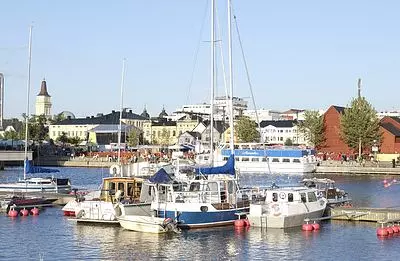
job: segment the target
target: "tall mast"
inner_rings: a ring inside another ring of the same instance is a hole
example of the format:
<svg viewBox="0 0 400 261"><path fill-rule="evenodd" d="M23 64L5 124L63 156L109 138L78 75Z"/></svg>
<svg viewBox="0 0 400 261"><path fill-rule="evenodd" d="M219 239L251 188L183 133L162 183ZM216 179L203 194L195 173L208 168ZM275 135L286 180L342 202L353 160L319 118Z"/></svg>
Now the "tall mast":
<svg viewBox="0 0 400 261"><path fill-rule="evenodd" d="M214 159L214 131L213 133L214 127L214 99L215 93L214 95L215 87L215 20L215 0L211 0L211 98L210 105L211 109L210 116L210 153L211 165L213 165Z"/></svg>
<svg viewBox="0 0 400 261"><path fill-rule="evenodd" d="M26 114L25 121L25 140L24 161L24 169L23 173L24 177L24 181L26 179L26 175L27 169L26 170L27 164L28 144L28 126L29 112L30 114L29 107L30 84L31 78L31 66L32 46L32 30L33 26L31 24L29 28L29 32L28 57L28 67L27 88L26 92L27 100Z"/></svg>
<svg viewBox="0 0 400 261"><path fill-rule="evenodd" d="M230 111L230 116L229 123L231 132L230 133L230 142L231 154L234 154L234 119L233 98L233 73L232 52L232 29L231 27L232 23L231 4L231 0L228 0L228 46L229 68L229 87L230 97L229 101Z"/></svg>
<svg viewBox="0 0 400 261"><path fill-rule="evenodd" d="M123 89L125 77L125 66L126 60L125 58L123 59L122 68L121 82L120 91L120 108L118 132L118 161L117 159L118 165L120 164L121 150L121 141L122 123L123 104ZM122 175L122 170L121 168L120 174ZM126 136L126 133L125 134Z"/></svg>

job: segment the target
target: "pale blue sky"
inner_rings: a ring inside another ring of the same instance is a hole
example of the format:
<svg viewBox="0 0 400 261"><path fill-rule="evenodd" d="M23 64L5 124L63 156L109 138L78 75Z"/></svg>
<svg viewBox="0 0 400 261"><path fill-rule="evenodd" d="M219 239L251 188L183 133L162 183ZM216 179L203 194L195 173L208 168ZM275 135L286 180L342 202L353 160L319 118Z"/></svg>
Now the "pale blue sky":
<svg viewBox="0 0 400 261"><path fill-rule="evenodd" d="M151 115L158 114L164 104L168 114L187 102L194 103L208 102L210 98L209 47L209 0L88 1L16 0L2 2L0 20L0 71L6 75L5 102L5 118L18 117L26 110L27 43L29 23L34 22L33 37L31 105L29 111L34 112L34 100L39 91L41 79L46 78L53 105L52 114L66 110L71 111L78 116L91 116L98 112L107 113L120 107L120 81L123 56L127 58L127 70L124 94L124 107L130 107L140 114L145 104ZM335 1L308 1L232 0L236 14L258 107L282 110L290 108L325 109L331 105L346 105L356 93L357 78L361 77L363 81L363 93L377 110L400 108L398 100L400 61L400 1L339 0ZM235 96L250 97L249 90L235 32L234 34ZM222 34L226 31L226 0L217 0ZM196 63L195 54L199 45L199 50ZM223 93L221 85L218 92ZM227 45L224 38L222 44Z"/></svg>

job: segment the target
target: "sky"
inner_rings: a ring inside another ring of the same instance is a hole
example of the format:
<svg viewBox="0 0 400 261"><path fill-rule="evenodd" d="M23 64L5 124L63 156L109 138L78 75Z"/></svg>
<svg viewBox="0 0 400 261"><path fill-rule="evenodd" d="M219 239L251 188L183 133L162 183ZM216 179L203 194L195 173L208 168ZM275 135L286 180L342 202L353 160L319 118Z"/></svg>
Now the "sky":
<svg viewBox="0 0 400 261"><path fill-rule="evenodd" d="M0 21L0 71L5 75L4 118L20 117L27 109L28 44L29 26L33 23L33 34L30 99L29 106L30 113L34 113L34 101L40 89L41 79L46 78L49 93L52 97L52 115L69 110L78 117L92 116L98 113L109 113L120 108L122 60L126 58L126 70L123 88L123 106L141 114L145 105L151 116L159 113L164 106L169 114L183 105L209 102L211 89L210 70L210 0L148 0L144 1L132 0L107 1L97 0L73 0L63 1L41 0L16 0L2 2ZM251 83L257 108L284 110L292 108L305 109L326 109L331 105L347 106L357 93L357 79L362 78L362 94L378 111L400 109L398 97L399 90L400 52L400 1L381 1L341 0L333 1L291 0L274 1L268 0L231 0L250 77L247 78L237 32L233 23L233 68L234 95L249 100L249 108L253 107L248 79ZM217 0L217 95L225 94L222 72L228 69L226 1Z"/></svg>

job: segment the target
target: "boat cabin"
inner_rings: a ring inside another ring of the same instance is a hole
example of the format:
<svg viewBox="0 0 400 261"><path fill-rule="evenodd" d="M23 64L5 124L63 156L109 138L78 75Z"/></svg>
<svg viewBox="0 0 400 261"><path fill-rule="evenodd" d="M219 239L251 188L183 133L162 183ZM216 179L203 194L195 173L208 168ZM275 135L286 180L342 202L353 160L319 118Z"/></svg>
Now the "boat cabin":
<svg viewBox="0 0 400 261"><path fill-rule="evenodd" d="M319 200L318 194L318 190L310 188L298 187L286 187L288 188L268 189L264 191L265 203L287 203L294 202L299 203L315 202Z"/></svg>
<svg viewBox="0 0 400 261"><path fill-rule="evenodd" d="M119 191L120 197L119 201L137 202L139 201L142 187L144 179L140 178L128 177L111 177L107 178L104 178L99 199L102 201L111 202L116 202L116 192Z"/></svg>

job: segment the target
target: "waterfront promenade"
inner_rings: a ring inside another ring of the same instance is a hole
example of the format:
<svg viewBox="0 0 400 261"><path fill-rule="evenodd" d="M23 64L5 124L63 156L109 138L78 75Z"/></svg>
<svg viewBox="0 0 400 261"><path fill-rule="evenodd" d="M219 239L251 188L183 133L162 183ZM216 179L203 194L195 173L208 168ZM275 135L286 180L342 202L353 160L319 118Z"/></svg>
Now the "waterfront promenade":
<svg viewBox="0 0 400 261"><path fill-rule="evenodd" d="M316 168L316 174L349 174L353 175L362 174L369 174L392 175L400 175L400 165L393 168L391 162L382 162L378 163L372 162L366 162L361 165L355 162L326 161L324 161ZM95 158L89 157L83 158L57 157L46 157L45 159L41 159L38 165L46 166L71 167L83 167L104 168L108 168L117 163L115 162L103 157Z"/></svg>

